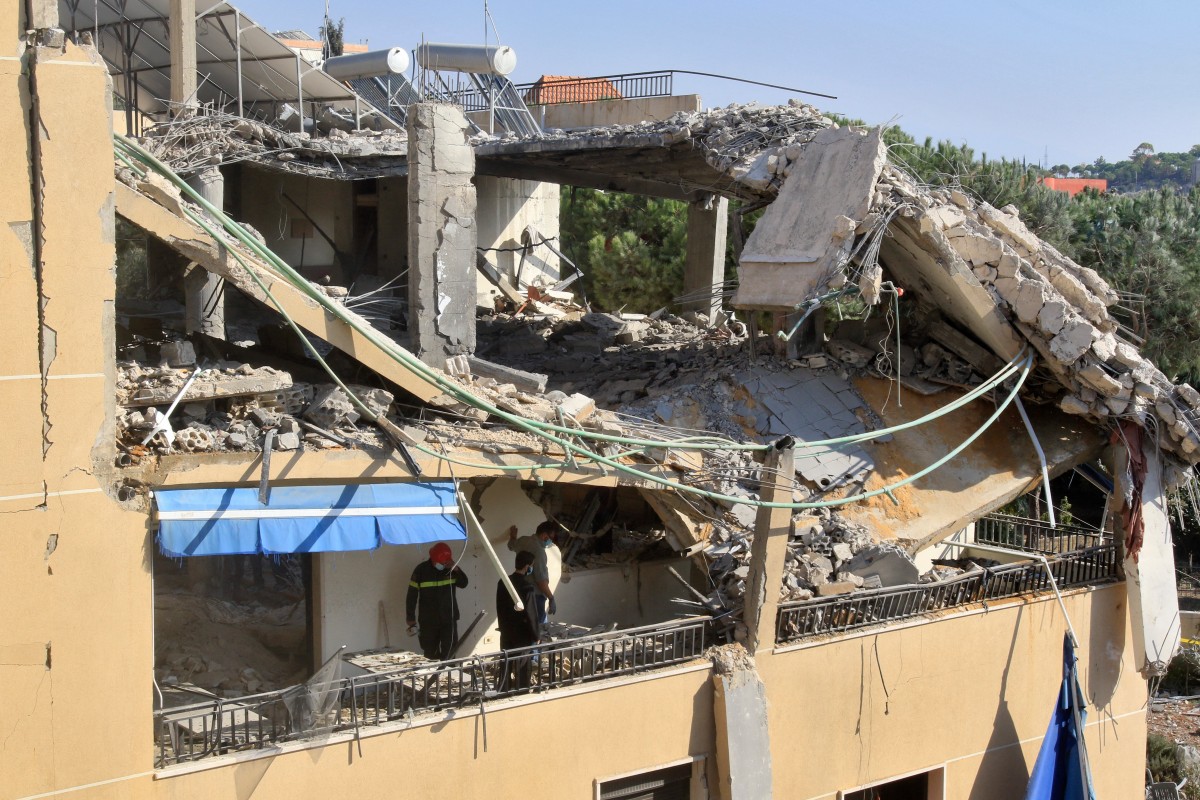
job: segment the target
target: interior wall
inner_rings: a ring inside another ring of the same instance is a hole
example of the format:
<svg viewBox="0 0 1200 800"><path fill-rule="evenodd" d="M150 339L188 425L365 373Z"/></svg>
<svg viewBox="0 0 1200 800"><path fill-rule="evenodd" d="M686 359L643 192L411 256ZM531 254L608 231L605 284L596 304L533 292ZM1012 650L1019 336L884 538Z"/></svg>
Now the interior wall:
<svg viewBox="0 0 1200 800"><path fill-rule="evenodd" d="M382 279L388 280L398 277L408 266L408 202L407 177L377 178L378 205L377 210L377 272ZM407 283L400 280L397 291L403 294L407 291Z"/></svg>
<svg viewBox="0 0 1200 800"><path fill-rule="evenodd" d="M421 651L416 638L406 635L405 599L411 571L428 556L428 546L407 546L385 546L370 552L323 554L315 558L318 575L318 656L323 661L344 643L350 651L386 647ZM559 611L553 620L588 627L617 623L623 628L668 621L687 611L671 601L687 593L666 569L672 566L688 580L691 576L691 561L681 559L611 567L565 574L559 583L552 585ZM459 632L461 636L479 613L485 614L465 643L461 655L498 651L500 638L496 628L496 594L499 577L481 541L473 532L466 542L451 542L451 547L470 584L457 594L460 611ZM507 527L516 523L521 535L532 534L545 515L515 480L497 479L464 486L507 574L514 569L515 554L507 549Z"/></svg>
<svg viewBox="0 0 1200 800"><path fill-rule="evenodd" d="M559 185L539 182L477 175L475 180L477 189L477 216L478 246L484 248L516 248L521 246L521 235L526 226L533 225L541 238L557 239L560 233ZM526 259L522 272L522 284L528 284L540 275L551 283L559 281L562 266L559 258L544 247L534 247ZM484 253L488 261L511 279L515 277L521 253L511 250ZM498 290L480 274L478 281L478 303L490 307ZM560 250L562 246L556 239L554 246Z"/></svg>
<svg viewBox="0 0 1200 800"><path fill-rule="evenodd" d="M327 276L332 285L346 286L351 271L348 266L337 263L333 246L314 228L307 238L294 236L294 224L301 227L307 224L305 217L282 195L286 194L311 216L315 225L333 239L339 249L350 256L354 254L353 229L353 187L350 181L313 178L267 170L248 165L241 172L241 221L249 224L262 234L268 247L307 278L320 282Z"/></svg>

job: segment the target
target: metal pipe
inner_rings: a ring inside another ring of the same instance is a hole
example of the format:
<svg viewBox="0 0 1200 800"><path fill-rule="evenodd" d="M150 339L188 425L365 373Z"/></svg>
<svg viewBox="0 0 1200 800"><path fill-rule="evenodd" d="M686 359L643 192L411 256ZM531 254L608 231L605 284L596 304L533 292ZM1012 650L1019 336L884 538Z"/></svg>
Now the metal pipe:
<svg viewBox="0 0 1200 800"><path fill-rule="evenodd" d="M1023 560L1028 559L1038 560L1044 568L1065 620L1073 647L1078 647L1078 640L1047 558L1042 554L1030 552L1012 550L992 545L980 544L976 542L960 542L949 540L944 540L939 544L975 549L1018 557Z"/></svg>
<svg viewBox="0 0 1200 800"><path fill-rule="evenodd" d="M473 511L463 495L456 487L456 495L463 513L464 521L468 523L467 527L474 527L483 543L489 559L498 573L503 584L514 603L514 608L519 611L524 611L524 605L496 553L486 533L478 521Z"/></svg>
<svg viewBox="0 0 1200 800"><path fill-rule="evenodd" d="M244 102L243 79L242 53L241 38L242 30L240 10L234 8L235 30L236 68L237 73L238 113L238 117L244 117Z"/></svg>
<svg viewBox="0 0 1200 800"><path fill-rule="evenodd" d="M1056 529L1056 522L1053 502L1051 494L1050 482L1046 457L1019 396L1014 401L1036 451L1040 462L1043 481L1043 486L1051 529Z"/></svg>
<svg viewBox="0 0 1200 800"><path fill-rule="evenodd" d="M297 110L299 114L299 132L303 134L304 128L303 92L302 87L302 58L297 51L296 58L297 104ZM315 132L315 119L314 121L314 134Z"/></svg>

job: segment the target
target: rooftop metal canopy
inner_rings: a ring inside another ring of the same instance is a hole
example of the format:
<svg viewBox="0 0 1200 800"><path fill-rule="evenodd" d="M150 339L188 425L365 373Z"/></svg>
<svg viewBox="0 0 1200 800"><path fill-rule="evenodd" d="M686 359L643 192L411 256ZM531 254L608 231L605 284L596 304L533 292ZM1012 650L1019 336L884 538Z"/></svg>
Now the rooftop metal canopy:
<svg viewBox="0 0 1200 800"><path fill-rule="evenodd" d="M370 113L381 120L387 119L342 83L311 64L232 5L219 0L196 0L197 101L225 112L273 123L288 105L304 109L304 117L317 118L319 110L330 107L352 121ZM171 0L59 0L60 23L71 36L90 33L114 76L116 93L125 101L128 128L136 133L140 120L134 110L152 117L161 117L169 110L171 62L169 24Z"/></svg>

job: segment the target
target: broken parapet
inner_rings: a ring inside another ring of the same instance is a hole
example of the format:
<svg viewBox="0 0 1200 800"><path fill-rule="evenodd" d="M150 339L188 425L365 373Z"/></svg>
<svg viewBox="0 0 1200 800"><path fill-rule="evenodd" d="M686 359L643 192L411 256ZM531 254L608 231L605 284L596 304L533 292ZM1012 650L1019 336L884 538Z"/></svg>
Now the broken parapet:
<svg viewBox="0 0 1200 800"><path fill-rule="evenodd" d="M1200 394L1186 384L1176 386L1132 345L1120 339L1119 324L1109 311L1119 297L1095 271L1076 264L1027 229L1014 206L998 209L955 190L926 191L893 166L887 168L876 190L874 211L888 213L892 208L915 222L932 263L948 260L946 268L984 288L996 306L1004 310L1011 325L1036 349L1042 363L1052 371L1065 391L1057 399L1059 409L1103 423L1118 417L1133 416L1140 424L1158 429L1160 445L1188 465L1200 461L1200 435L1192 421L1200 411Z"/></svg>
<svg viewBox="0 0 1200 800"><path fill-rule="evenodd" d="M765 687L758 673L753 659L740 644L731 644L709 650L713 662L714 710L717 743L717 766L720 786L718 796L727 800L755 800L772 797L773 780L767 703Z"/></svg>

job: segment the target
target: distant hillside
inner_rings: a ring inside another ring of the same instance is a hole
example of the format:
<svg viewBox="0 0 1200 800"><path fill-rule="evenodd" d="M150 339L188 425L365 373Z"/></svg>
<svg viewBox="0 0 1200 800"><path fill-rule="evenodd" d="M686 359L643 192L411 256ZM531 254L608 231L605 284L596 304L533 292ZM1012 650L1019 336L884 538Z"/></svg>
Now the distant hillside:
<svg viewBox="0 0 1200 800"><path fill-rule="evenodd" d="M1128 159L1113 163L1108 162L1102 157L1089 164L1080 164L1073 167L1063 164L1052 167L1049 172L1055 176L1066 177L1103 178L1108 180L1110 189L1121 192L1139 191L1171 187L1187 189L1194 185L1193 176L1194 165L1200 156L1200 144L1194 146L1187 152L1156 152L1152 144L1144 142L1135 148Z"/></svg>

